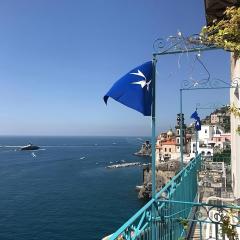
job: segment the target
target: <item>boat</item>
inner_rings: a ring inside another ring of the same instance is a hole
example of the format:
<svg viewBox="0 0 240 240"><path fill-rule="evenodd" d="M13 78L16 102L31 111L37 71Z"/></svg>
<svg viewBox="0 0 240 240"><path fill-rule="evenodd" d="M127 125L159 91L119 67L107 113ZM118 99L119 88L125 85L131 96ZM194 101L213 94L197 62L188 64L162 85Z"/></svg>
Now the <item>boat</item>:
<svg viewBox="0 0 240 240"><path fill-rule="evenodd" d="M41 147L31 144L31 143L27 145L20 148L21 151L28 150L37 150Z"/></svg>

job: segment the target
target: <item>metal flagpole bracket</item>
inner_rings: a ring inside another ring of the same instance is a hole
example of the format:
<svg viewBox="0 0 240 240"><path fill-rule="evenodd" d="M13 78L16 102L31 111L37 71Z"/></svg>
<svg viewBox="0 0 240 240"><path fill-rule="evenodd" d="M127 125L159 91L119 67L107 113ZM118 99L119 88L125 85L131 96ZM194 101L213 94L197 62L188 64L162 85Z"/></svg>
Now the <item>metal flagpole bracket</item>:
<svg viewBox="0 0 240 240"><path fill-rule="evenodd" d="M157 59L155 55L153 55L153 59L152 62L153 66L152 75L152 120L151 128L152 126L152 134L151 138L152 154L152 199L156 200L156 126L155 128L156 122L156 69ZM150 239L155 240L156 238L156 226L155 222L156 218L156 211L154 203L152 206L152 232L151 230L152 238Z"/></svg>
<svg viewBox="0 0 240 240"><path fill-rule="evenodd" d="M198 34L194 34L190 36L185 37L180 31L176 36L169 36L169 37L165 39L161 38L156 39L153 45L153 50L154 48L155 55L159 55L174 54L182 53L199 52L209 50L213 50L217 49L215 45L211 44L208 44L204 38L200 35Z"/></svg>

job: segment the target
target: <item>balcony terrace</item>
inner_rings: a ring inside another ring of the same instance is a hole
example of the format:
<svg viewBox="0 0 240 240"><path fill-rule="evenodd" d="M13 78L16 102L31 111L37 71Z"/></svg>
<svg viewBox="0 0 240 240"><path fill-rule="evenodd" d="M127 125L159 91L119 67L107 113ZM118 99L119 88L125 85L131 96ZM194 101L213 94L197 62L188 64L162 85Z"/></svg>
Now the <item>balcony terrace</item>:
<svg viewBox="0 0 240 240"><path fill-rule="evenodd" d="M183 92L186 91L227 89L236 88L234 85L219 81L227 85L217 87L210 81L210 74L207 81L196 83L190 81L184 82L183 88L180 89L180 150L181 156L180 161L181 169L160 191L156 193L156 174L155 154L152 154L152 199L115 232L111 235L105 238L109 240L161 240L206 239L212 240L217 239L232 240L239 239L240 233L240 206L236 199L231 198L222 198L222 195L216 197L210 201L198 187L198 173L201 169L201 165L203 161L201 154L197 155L200 151L195 152L196 156L185 167L183 163L183 135L182 102ZM153 88L152 117L152 152L156 152L155 119L155 97L156 91L155 86L157 57L172 54L178 54L207 51L218 49L213 45L205 45L200 37L196 35L185 38L179 32L177 37L172 37L168 38L168 45L165 46L161 38L154 42L155 53L153 55L153 76L152 80ZM196 54L196 58L202 66L202 63ZM196 131L196 142L198 142L198 134ZM211 158L212 154L207 157Z"/></svg>
<svg viewBox="0 0 240 240"><path fill-rule="evenodd" d="M152 199L114 233L106 239L115 240L151 240L166 240L170 239L174 240L187 239L239 239L240 233L240 207L232 205L223 205L224 201L217 201L217 204L211 204L198 201L202 198L200 191L198 191L198 172L201 167L202 158L199 154L196 158L191 161L156 194L156 197Z"/></svg>

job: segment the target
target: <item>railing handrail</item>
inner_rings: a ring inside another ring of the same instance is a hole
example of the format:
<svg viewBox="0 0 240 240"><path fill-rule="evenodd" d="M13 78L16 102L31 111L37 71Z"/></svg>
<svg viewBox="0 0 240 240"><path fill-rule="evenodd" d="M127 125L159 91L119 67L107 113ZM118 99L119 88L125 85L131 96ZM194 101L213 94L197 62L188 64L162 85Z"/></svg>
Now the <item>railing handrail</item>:
<svg viewBox="0 0 240 240"><path fill-rule="evenodd" d="M167 183L156 195L156 199L160 197L160 195L166 191L171 184L185 172L189 166L193 164L200 158L201 154L199 154L193 159L195 160L190 161L184 168L169 181Z"/></svg>
<svg viewBox="0 0 240 240"><path fill-rule="evenodd" d="M155 201L156 200L152 198L147 204L146 204L136 213L123 225L115 232L111 235L110 240L115 239L128 227L139 217L145 212L143 211L146 211Z"/></svg>
<svg viewBox="0 0 240 240"><path fill-rule="evenodd" d="M167 190L174 182L174 181L186 172L190 166L196 164L196 161L200 159L201 155L202 154L199 154L191 161L176 175L156 194L156 198L153 198L150 200L137 212L123 225L115 232L110 236L110 240L114 240L115 239L124 232L125 229L132 225L137 218L141 216L144 212L145 211L152 206L159 196Z"/></svg>
<svg viewBox="0 0 240 240"><path fill-rule="evenodd" d="M220 208L236 209L240 209L240 206L234 205L221 205L211 204L200 202L202 203L198 202L191 202L172 200L158 200L161 201L163 203L176 203L189 205L194 206L206 206Z"/></svg>

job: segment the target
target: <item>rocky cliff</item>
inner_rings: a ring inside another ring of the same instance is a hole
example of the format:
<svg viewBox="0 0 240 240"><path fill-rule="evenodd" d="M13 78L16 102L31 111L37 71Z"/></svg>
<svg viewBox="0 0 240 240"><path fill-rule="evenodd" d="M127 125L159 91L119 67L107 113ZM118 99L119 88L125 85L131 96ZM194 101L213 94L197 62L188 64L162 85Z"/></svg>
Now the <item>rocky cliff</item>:
<svg viewBox="0 0 240 240"><path fill-rule="evenodd" d="M156 168L156 191L158 192L168 181L172 179L180 169L180 162L176 160L171 160L169 161L164 163L160 163ZM138 197L142 199L143 198L147 199L151 198L152 194L151 187L152 189L152 175L151 166L147 166L147 167L143 169L143 185L140 189L138 196Z"/></svg>
<svg viewBox="0 0 240 240"><path fill-rule="evenodd" d="M151 145L149 141L144 141L146 142L142 144L141 148L138 152L134 153L134 155L141 156L151 156Z"/></svg>

